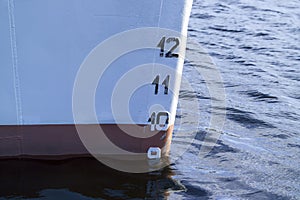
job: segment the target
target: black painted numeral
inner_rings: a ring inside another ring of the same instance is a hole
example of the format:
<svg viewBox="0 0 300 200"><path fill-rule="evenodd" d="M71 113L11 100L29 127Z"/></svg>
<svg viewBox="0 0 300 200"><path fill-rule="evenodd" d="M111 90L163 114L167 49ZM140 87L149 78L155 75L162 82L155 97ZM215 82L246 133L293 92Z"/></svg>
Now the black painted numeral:
<svg viewBox="0 0 300 200"><path fill-rule="evenodd" d="M153 79L152 85L155 85L155 90L154 94L157 95L158 94L159 80L159 76L158 74L154 80Z"/></svg>
<svg viewBox="0 0 300 200"><path fill-rule="evenodd" d="M167 130L169 122L169 113L167 112L157 112L159 113L153 112L148 120L149 123L150 121L151 127L151 131L155 131L156 130L160 131L163 130Z"/></svg>
<svg viewBox="0 0 300 200"><path fill-rule="evenodd" d="M158 45L156 46L159 47L160 47L160 57L163 57L164 55L164 50L166 37L163 37L160 41Z"/></svg>
<svg viewBox="0 0 300 200"><path fill-rule="evenodd" d="M170 77L168 74L167 76L163 82L162 85L166 86L164 88L164 94L168 94L169 85L169 81Z"/></svg>
<svg viewBox="0 0 300 200"><path fill-rule="evenodd" d="M179 46L180 42L179 38L173 37L169 37L171 38L166 39L166 37L163 37L158 44L157 47L160 47L160 57L172 58L173 57L177 58L180 56L176 53L173 53L175 49ZM165 49L165 43L171 43L173 42L175 43L173 47L165 54L164 55Z"/></svg>
<svg viewBox="0 0 300 200"><path fill-rule="evenodd" d="M155 124L156 115L154 111L148 121L149 122L153 125Z"/></svg>
<svg viewBox="0 0 300 200"><path fill-rule="evenodd" d="M167 75L163 82L162 81L162 85L164 85L164 94L166 95L168 94L169 86L170 79L170 75ZM153 79L152 85L155 85L155 89L154 94L156 95L158 94L159 84L159 75L157 75L154 80Z"/></svg>

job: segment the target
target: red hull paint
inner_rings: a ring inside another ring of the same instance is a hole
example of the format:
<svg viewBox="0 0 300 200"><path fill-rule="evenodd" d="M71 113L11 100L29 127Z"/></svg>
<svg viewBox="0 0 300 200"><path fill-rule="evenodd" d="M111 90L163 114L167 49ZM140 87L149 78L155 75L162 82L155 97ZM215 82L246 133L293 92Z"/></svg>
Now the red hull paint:
<svg viewBox="0 0 300 200"><path fill-rule="evenodd" d="M62 159L76 157L82 157L91 156L83 144L78 135L75 125L24 125L20 126L14 125L6 125L4 126L0 126L0 158L20 158L25 157L25 158L48 159ZM172 136L173 126L170 126L167 131L160 131L155 134L150 131L150 126L146 125L132 125L128 124L124 125L108 124L102 124L101 127L110 141L120 148L135 153L146 153L149 147L161 147L163 156L168 154ZM99 125L94 124L88 125L76 125L79 126L83 126L87 130L94 131ZM141 131L147 135L154 135L147 138L140 138L132 136L133 135L141 135ZM126 132L130 131L131 135L129 135ZM100 142L99 140L99 145L105 145Z"/></svg>

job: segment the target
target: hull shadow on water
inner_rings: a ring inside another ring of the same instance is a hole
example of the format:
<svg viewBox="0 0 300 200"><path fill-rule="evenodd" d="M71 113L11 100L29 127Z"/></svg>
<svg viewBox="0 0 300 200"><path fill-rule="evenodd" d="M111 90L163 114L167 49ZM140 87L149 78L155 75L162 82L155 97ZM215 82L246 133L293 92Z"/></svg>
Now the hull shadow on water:
<svg viewBox="0 0 300 200"><path fill-rule="evenodd" d="M169 191L183 191L185 187L171 177L175 174L168 166L160 171L143 174L133 174L120 172L112 169L102 164L97 160L92 158L79 158L60 161L15 160L4 160L0 161L0 197L12 199L16 198L21 199L32 199L41 198L54 199L57 197L64 199L92 199L96 198L111 199L145 198L156 199L162 199L169 196Z"/></svg>

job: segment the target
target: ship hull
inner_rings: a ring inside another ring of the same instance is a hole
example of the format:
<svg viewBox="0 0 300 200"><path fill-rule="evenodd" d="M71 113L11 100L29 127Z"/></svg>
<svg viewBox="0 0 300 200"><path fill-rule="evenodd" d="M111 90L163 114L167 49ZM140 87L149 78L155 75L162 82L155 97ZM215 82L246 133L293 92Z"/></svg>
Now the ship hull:
<svg viewBox="0 0 300 200"><path fill-rule="evenodd" d="M100 1L90 0L32 0L28 1L12 0L0 0L0 148L0 158L20 157L46 159L56 159L86 156L127 154L134 155L142 154L147 158L152 157L148 150L152 148L161 156L167 156L170 146L175 117L184 58L188 21L193 0L163 0L157 1L137 0L104 0Z"/></svg>

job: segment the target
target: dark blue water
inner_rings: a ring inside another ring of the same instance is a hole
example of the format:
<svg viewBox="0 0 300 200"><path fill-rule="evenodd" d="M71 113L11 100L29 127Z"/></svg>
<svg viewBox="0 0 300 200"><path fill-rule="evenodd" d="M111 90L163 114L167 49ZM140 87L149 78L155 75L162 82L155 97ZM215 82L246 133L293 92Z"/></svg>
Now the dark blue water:
<svg viewBox="0 0 300 200"><path fill-rule="evenodd" d="M221 1L199 0L194 3L189 29L189 36L200 43L212 57L222 75L226 94L227 113L225 125L217 145L212 152L203 159L198 159L197 152L199 145L195 145L173 166L175 174L174 179L179 180L187 188L186 192L173 193L171 197L181 197L189 199L196 199L197 197L219 199L300 199L300 41L300 0L281 1L267 0L254 1L246 0L229 0ZM202 115L209 116L209 102L204 84L186 71L186 76L190 76L199 89L200 109ZM201 141L206 130L197 132L196 140ZM200 121L201 127L208 127L207 120ZM193 67L187 65L186 70Z"/></svg>
<svg viewBox="0 0 300 200"><path fill-rule="evenodd" d="M201 75L194 73L200 60L195 59L187 61L184 70L184 76L187 77L194 91L190 91L183 85L181 89L181 101L189 102L196 97L200 106L196 111L194 107L178 107L177 123L184 121L180 129L176 130L172 151L176 153L187 146L192 140L192 143L182 156L165 169L158 172L137 175L121 173L105 167L93 159L76 159L57 162L24 161L20 160L10 161L2 161L0 167L0 199L165 199L300 199L300 57L300 0L281 1L277 0L226 0L222 1L204 0L195 0L189 27L189 37L205 48L215 63L222 76L226 95L226 120L219 139L211 152L200 159L198 155L203 141L207 134L211 112L211 98ZM185 121L185 116L195 112L200 114L199 126L194 126L195 122ZM175 137L180 133L185 133L185 138Z"/></svg>

